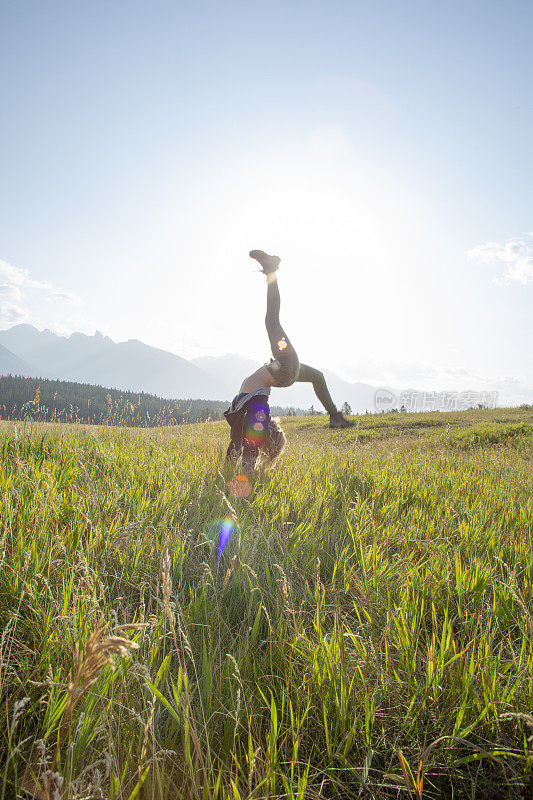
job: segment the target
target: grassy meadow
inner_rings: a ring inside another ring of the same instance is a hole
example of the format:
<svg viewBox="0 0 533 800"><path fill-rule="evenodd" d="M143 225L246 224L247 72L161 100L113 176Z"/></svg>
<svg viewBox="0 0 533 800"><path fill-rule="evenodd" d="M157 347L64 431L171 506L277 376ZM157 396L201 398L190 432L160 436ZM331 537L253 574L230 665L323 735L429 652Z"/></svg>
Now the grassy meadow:
<svg viewBox="0 0 533 800"><path fill-rule="evenodd" d="M273 472L257 476L249 499L237 499L228 492L223 462L229 427L223 422L149 430L0 422L0 485L2 505L0 535L0 707L1 798L180 798L204 800L259 798L531 798L533 794L533 410L502 409L493 411L362 416L353 430L328 430L325 416L286 419L287 448ZM231 533L221 554L220 530Z"/></svg>

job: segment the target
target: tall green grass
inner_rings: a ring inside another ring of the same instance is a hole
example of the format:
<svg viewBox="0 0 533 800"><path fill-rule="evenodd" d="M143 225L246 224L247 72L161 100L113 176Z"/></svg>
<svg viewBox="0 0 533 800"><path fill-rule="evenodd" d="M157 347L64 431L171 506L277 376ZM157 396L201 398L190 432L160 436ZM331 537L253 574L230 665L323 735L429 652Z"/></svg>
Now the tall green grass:
<svg viewBox="0 0 533 800"><path fill-rule="evenodd" d="M361 417L355 430L330 431L319 417L286 421L289 445L274 472L256 478L249 500L232 499L222 465L227 433L224 423L152 430L3 424L0 437L2 511L0 545L2 731L0 741L5 754L1 796L104 798L316 798L320 797L513 798L532 792L533 628L533 484L531 436L532 412L503 411ZM233 533L221 559L217 559L219 520L233 520Z"/></svg>

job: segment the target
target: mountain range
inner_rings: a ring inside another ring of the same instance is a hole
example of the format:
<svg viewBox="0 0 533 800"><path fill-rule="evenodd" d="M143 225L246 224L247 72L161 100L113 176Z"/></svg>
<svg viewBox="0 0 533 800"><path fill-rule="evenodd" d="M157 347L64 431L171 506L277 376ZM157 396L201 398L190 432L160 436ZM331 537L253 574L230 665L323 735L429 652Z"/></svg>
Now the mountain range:
<svg viewBox="0 0 533 800"><path fill-rule="evenodd" d="M33 377L50 378L99 385L123 390L142 391L170 399L199 398L210 400L230 400L236 394L243 379L258 367L259 363L236 354L229 354L219 357L201 357L188 360L167 351L152 347L134 339L123 342L115 342L98 331L91 336L76 332L67 337L58 335L48 330L40 331L29 324L19 324L0 332L0 373ZM356 413L374 408L374 387L361 383L349 383L333 373L325 372L332 395L339 406L346 401ZM271 402L275 405L320 409L310 384L296 384L289 388L272 390Z"/></svg>

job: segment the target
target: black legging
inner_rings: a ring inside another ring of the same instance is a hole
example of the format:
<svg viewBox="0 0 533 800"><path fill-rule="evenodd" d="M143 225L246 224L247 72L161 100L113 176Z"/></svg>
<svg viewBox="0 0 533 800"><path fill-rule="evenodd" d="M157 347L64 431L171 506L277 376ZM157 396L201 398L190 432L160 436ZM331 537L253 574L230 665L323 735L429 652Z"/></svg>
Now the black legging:
<svg viewBox="0 0 533 800"><path fill-rule="evenodd" d="M300 364L297 354L281 325L279 318L280 306L280 295L275 272L267 275L267 307L265 323L274 359L267 367L279 386L287 387L296 382L310 382L318 399L329 414L335 414L337 410L329 392L326 381L322 372L305 364Z"/></svg>

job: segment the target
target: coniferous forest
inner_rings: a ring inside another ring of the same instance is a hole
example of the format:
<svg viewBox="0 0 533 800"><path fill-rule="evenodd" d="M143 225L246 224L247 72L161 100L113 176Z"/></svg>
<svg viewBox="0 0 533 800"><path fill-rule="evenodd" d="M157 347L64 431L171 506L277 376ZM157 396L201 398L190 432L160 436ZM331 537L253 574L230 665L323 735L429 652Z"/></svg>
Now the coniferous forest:
<svg viewBox="0 0 533 800"><path fill-rule="evenodd" d="M149 394L106 388L101 386L54 380L6 375L0 377L0 419L15 420L32 420L73 423L122 425L130 426L151 427L221 420L229 402L198 399L184 399L168 400ZM292 409L272 407L272 413L290 415L295 413Z"/></svg>

